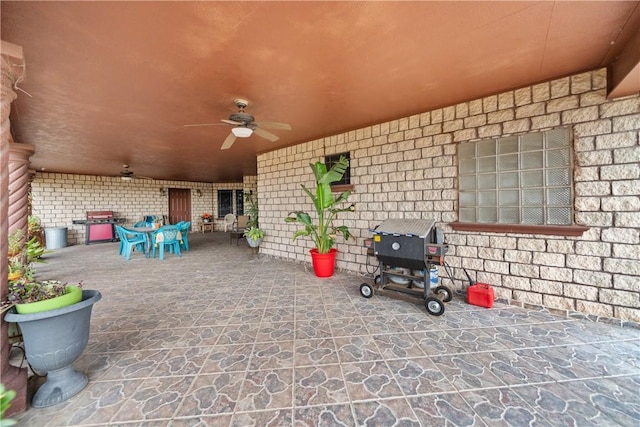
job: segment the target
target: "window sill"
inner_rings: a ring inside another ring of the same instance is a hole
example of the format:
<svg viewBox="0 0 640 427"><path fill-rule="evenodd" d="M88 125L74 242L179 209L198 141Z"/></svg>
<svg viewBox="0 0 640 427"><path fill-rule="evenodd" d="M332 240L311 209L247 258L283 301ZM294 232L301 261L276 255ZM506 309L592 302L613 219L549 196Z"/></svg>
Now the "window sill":
<svg viewBox="0 0 640 427"><path fill-rule="evenodd" d="M354 189L354 185L352 184L344 184L340 185L331 185L331 189L332 193L335 193L347 191L353 191Z"/></svg>
<svg viewBox="0 0 640 427"><path fill-rule="evenodd" d="M577 225L563 226L539 225L505 224L495 224L452 222L448 224L456 231L474 231L485 232L506 233L529 234L555 235L576 237L580 237L585 231L589 230L589 227Z"/></svg>

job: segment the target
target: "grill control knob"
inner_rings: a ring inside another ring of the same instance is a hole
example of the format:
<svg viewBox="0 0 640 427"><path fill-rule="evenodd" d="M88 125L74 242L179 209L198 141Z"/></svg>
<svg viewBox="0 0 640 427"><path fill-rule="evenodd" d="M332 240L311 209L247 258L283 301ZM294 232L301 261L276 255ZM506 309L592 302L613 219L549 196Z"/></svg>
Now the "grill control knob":
<svg viewBox="0 0 640 427"><path fill-rule="evenodd" d="M397 242L393 242L391 246L393 250L397 250L396 251L400 249L400 244Z"/></svg>

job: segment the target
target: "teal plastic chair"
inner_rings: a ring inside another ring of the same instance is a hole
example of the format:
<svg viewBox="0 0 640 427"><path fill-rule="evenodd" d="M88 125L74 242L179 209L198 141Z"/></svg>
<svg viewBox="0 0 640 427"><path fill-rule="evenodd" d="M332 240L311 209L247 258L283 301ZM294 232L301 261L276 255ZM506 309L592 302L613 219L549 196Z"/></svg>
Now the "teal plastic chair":
<svg viewBox="0 0 640 427"><path fill-rule="evenodd" d="M152 240L152 256L156 258L156 252L158 252L160 260L164 260L164 255L165 249L167 249L178 256L181 256L180 246L182 241L182 236L179 228L174 225L169 225L165 226L162 226L151 234Z"/></svg>
<svg viewBox="0 0 640 427"><path fill-rule="evenodd" d="M133 252L134 248L139 252L147 254L148 246L148 239L146 233L133 230L117 225L116 226L116 230L120 239L120 250L119 254L125 257L125 259L130 260L131 253Z"/></svg>
<svg viewBox="0 0 640 427"><path fill-rule="evenodd" d="M136 227L148 227L147 222L143 221L140 221L133 224L134 229Z"/></svg>
<svg viewBox="0 0 640 427"><path fill-rule="evenodd" d="M186 251L189 251L188 235L191 228L191 222L180 221L180 222L175 226L178 227L181 233L182 241L181 247Z"/></svg>

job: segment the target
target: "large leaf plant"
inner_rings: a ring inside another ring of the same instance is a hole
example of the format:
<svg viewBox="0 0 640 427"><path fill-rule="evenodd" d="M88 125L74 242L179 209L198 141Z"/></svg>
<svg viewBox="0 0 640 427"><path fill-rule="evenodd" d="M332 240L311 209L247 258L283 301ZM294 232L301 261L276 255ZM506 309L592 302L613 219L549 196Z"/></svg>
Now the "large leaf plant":
<svg viewBox="0 0 640 427"><path fill-rule="evenodd" d="M341 180L349 165L349 160L343 157L328 170L326 164L318 161L310 165L316 180L316 190L315 194L303 184L301 186L306 194L311 198L317 213L317 223L313 222L311 215L302 211L292 211L284 220L289 223L297 222L304 227L295 232L292 237L294 241L299 237L311 237L319 253L327 253L334 247L336 235L341 234L346 240L353 236L345 225L334 226L333 222L339 212L355 211L354 203L344 208L336 207L341 203L345 202L350 195L350 191L345 191L334 197L330 185Z"/></svg>

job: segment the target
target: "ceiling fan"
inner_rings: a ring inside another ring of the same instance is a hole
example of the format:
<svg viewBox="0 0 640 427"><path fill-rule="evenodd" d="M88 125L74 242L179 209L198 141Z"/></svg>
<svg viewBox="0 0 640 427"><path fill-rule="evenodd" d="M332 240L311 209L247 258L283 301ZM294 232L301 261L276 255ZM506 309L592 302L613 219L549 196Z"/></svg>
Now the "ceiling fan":
<svg viewBox="0 0 640 427"><path fill-rule="evenodd" d="M234 103L238 108L239 111L230 115L228 119L222 119L221 122L234 126L231 130L231 132L224 141L221 147L222 150L230 148L237 138L246 138L250 136L254 133L272 142L276 141L280 138L276 135L263 129L264 128L283 130L291 130L291 126L285 123L267 122L255 122L254 116L247 114L244 110L250 103L244 99L235 99ZM202 126L219 125L219 123L209 123L207 124L198 124L184 125L187 127Z"/></svg>
<svg viewBox="0 0 640 427"><path fill-rule="evenodd" d="M134 174L134 172L130 170L130 166L127 164L123 164L123 170L120 171L120 176L122 180L144 179L154 179L152 178L138 175Z"/></svg>

